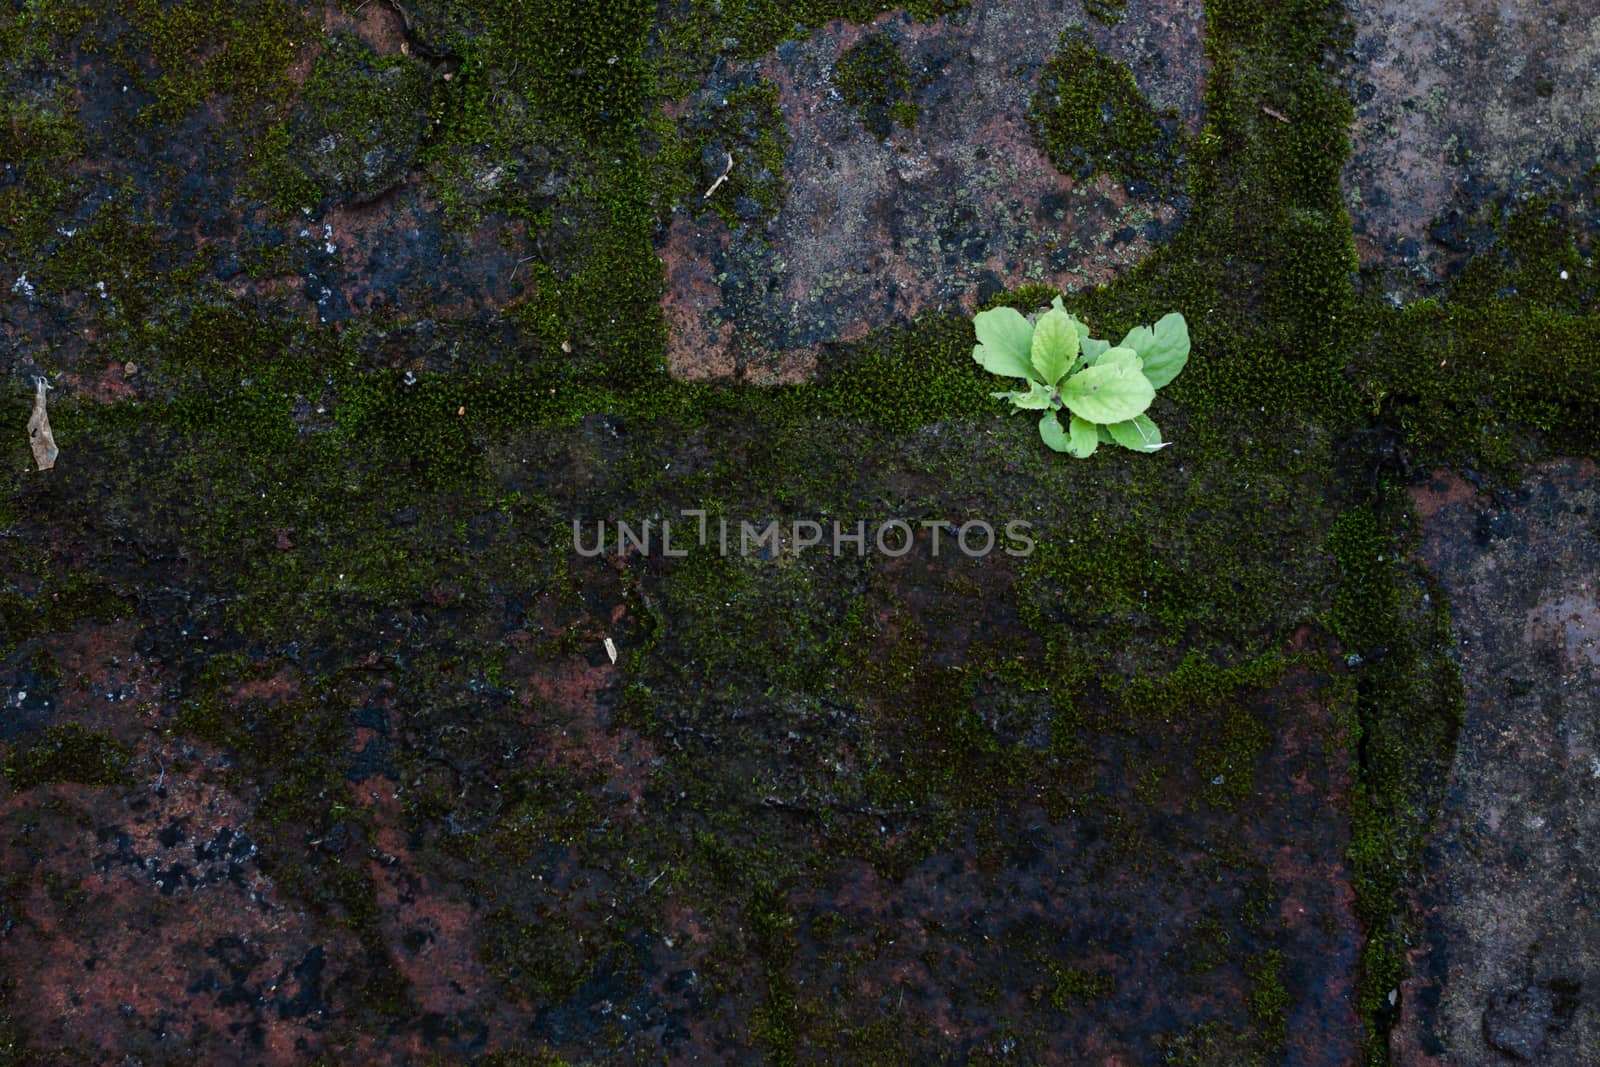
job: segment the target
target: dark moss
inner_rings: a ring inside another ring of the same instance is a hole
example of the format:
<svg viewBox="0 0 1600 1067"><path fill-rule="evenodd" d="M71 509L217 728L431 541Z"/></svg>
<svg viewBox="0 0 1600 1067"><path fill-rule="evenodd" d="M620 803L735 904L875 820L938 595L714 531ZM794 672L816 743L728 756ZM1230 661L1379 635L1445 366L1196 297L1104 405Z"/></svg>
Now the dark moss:
<svg viewBox="0 0 1600 1067"><path fill-rule="evenodd" d="M1280 1050L1285 1042L1287 1016L1294 1000L1284 984L1282 951L1270 950L1252 956L1246 963L1245 970L1251 982L1249 1006L1251 1016L1259 1029L1263 1042L1268 1050Z"/></svg>
<svg viewBox="0 0 1600 1067"><path fill-rule="evenodd" d="M102 787L126 784L129 748L104 732L87 728L76 722L49 727L27 747L11 755L4 764L5 778L14 790L23 790L51 782L73 782Z"/></svg>
<svg viewBox="0 0 1600 1067"><path fill-rule="evenodd" d="M1048 968L1053 984L1050 993L1051 1004L1057 1011L1068 1011L1081 1002L1094 1000L1111 995L1115 990L1115 980L1107 974L1088 972L1074 968L1061 966L1052 962Z"/></svg>
<svg viewBox="0 0 1600 1067"><path fill-rule="evenodd" d="M1367 1063L1386 1063L1387 1031L1396 1016L1388 998L1403 965L1400 947L1413 920L1401 907L1401 890L1417 868L1425 835L1439 801L1462 712L1461 680L1447 653L1451 642L1441 591L1402 561L1404 527L1386 529L1373 509L1359 509L1340 516L1329 536L1330 549L1339 559L1343 576L1330 617L1331 628L1353 655L1349 663L1358 667L1357 690L1359 777L1352 800L1350 860L1353 868L1356 912L1369 933L1363 946L1357 994L1359 1010L1372 1027L1366 1046Z"/></svg>
<svg viewBox="0 0 1600 1067"><path fill-rule="evenodd" d="M359 37L336 33L326 39L304 88L288 135L292 156L325 198L360 203L377 197L405 178L432 120L432 78L420 62L405 56L378 57ZM263 144L268 170L262 179L271 180L273 141L270 137ZM280 201L288 196L293 183L276 191Z"/></svg>
<svg viewBox="0 0 1600 1067"><path fill-rule="evenodd" d="M749 196L765 218L781 199L781 120L770 84L735 85L726 122L674 131L656 105L700 82L723 55L751 56L828 17L871 18L883 4L744 1L718 5L408 4L416 47L452 75L418 164L458 222L499 212L528 224L530 294L512 310L520 344L465 345L458 363L410 378L360 360L358 345L186 288L135 197L102 207L83 249L69 248L36 276L61 289L110 278L124 312L111 335L175 400L62 413L59 432L76 457L51 484L54 528L96 530L107 511L176 560L233 642L393 670L409 700L394 745L406 779L406 828L425 855L498 909L482 934L484 957L508 990L544 1005L568 1001L608 968L642 983L574 897L530 888L527 867L559 855L623 899L657 873L729 935L707 957L708 995L754 1013L755 1037L775 1061L818 1047L865 1062L931 1062L949 1042L810 992L805 967L857 966L791 919L784 887L833 875L833 857L865 857L893 881L940 849L969 848L987 870L1037 807L1103 834L1128 873L1162 864L1162 844L1140 839L1140 812L1167 788L1244 807L1267 730L1250 701L1281 675L1284 637L1319 611L1353 656L1361 774L1352 813L1358 911L1368 930L1359 1003L1380 1057L1386 1000L1403 964L1404 919L1394 913L1449 746L1458 685L1443 653L1445 622L1399 557L1407 545L1386 505L1331 521L1332 442L1379 406L1423 456L1454 433L1474 458L1517 454L1506 413L1558 441L1577 441L1593 384L1592 279L1567 226L1534 210L1505 220L1505 260L1470 268L1445 303L1362 317L1339 184L1350 105L1321 62L1348 40L1337 4L1209 3L1207 125L1177 176L1182 145L1124 68L1070 37L1034 110L1069 159L1194 196L1189 225L1176 241L1116 284L1071 298L1107 334L1178 308L1190 318L1196 355L1159 414L1176 445L1161 457L1106 456L1076 467L1042 451L1030 425L998 418L964 317L933 314L830 353L817 385L762 392L675 385L662 375L661 272L650 246L672 205L703 192L696 169L715 140L745 160L717 195ZM322 677L284 703L227 700L232 685L268 669L252 657L218 661L171 728L230 750L233 786L261 792L270 872L319 919L357 929L374 962L369 1004L396 1013L406 997L384 952L365 863L308 851L351 814L326 803L345 783L351 692ZM650 515L689 501L733 517L1016 510L1039 519L1040 551L1000 578L788 560L633 560L591 573L570 558L563 518L623 506ZM642 807L623 816L603 776L514 765L532 710L500 707L519 676L599 654L595 617L626 641L613 728L647 730L659 748ZM236 107L265 105L283 88L261 81L291 54L280 7L134 4L128 16L156 53L154 122L224 92ZM1205 1023L1168 1043L1171 1063L1265 1063L1289 1006L1260 891L1239 924L1196 933L1190 967L1244 967L1252 988L1237 1029ZM299 122L324 122L348 78L361 116L388 103L382 72L419 73L347 42L324 55L316 114L264 121L249 187L280 211L297 211L311 194L291 154ZM63 97L17 99L10 137L28 169L30 254L40 255L68 188L47 186L81 137ZM1540 376L1505 376L1490 345L1462 379L1433 377L1431 337L1463 356L1496 332L1524 341ZM1 605L18 641L51 633L94 611L55 610L22 585ZM1202 721L1209 741L1194 751L1114 754L1178 714ZM1101 976L1059 965L1047 999L1087 1013ZM109 538L81 544L90 591L126 558ZM536 629L534 603L563 620L528 643L539 666L517 665L504 629ZM1093 790L1097 759L1125 774L1131 800ZM1031 311L1054 294L1035 287L996 298ZM490 196L471 192L497 166L516 175ZM893 68L886 118L909 118ZM980 995L989 1012L1004 993L999 967ZM961 644L966 628L1007 636ZM649 902L627 921L658 922Z"/></svg>
<svg viewBox="0 0 1600 1067"><path fill-rule="evenodd" d="M225 95L240 109L286 98L290 87L281 74L314 31L305 13L283 0L246 0L242 3L219 0L172 4L157 0L125 0L119 12L134 32L116 39L116 53L140 83L147 82L156 102L145 112L149 121L168 121L179 117L212 96ZM146 60L154 65L154 74L146 77Z"/></svg>
<svg viewBox="0 0 1600 1067"><path fill-rule="evenodd" d="M835 67L834 80L845 103L856 110L867 130L880 140L887 139L896 123L910 128L915 125L917 107L914 95L919 86L893 37L884 30L865 36L840 56Z"/></svg>
<svg viewBox="0 0 1600 1067"><path fill-rule="evenodd" d="M1116 25L1126 16L1127 0L1087 0L1086 9L1091 16L1107 25Z"/></svg>
<svg viewBox="0 0 1600 1067"><path fill-rule="evenodd" d="M1371 329L1350 367L1375 415L1403 434L1407 463L1421 467L1447 462L1508 473L1542 455L1592 453L1600 444L1600 320L1592 312L1600 287L1593 251L1581 248L1576 218L1596 194L1589 185L1578 185L1564 200L1542 199L1514 206L1492 224L1498 243L1471 261L1442 298L1421 300L1402 308L1379 307L1376 295L1363 310Z"/></svg>
<svg viewBox="0 0 1600 1067"><path fill-rule="evenodd" d="M84 621L107 622L133 615L133 602L105 583L85 574L74 574L60 580L44 577L37 591L31 596L10 590L0 593L0 648L8 650L30 639L66 632Z"/></svg>
<svg viewBox="0 0 1600 1067"><path fill-rule="evenodd" d="M783 174L785 156L789 141L786 124L779 110L779 93L776 84L747 73L736 78L730 86L715 83L686 122L685 156L694 177L684 190L695 210L710 205L730 226L759 225L775 215L788 192Z"/></svg>
<svg viewBox="0 0 1600 1067"><path fill-rule="evenodd" d="M1156 111L1141 94L1128 67L1102 54L1082 29L1074 29L1062 35L1059 52L1044 67L1027 116L1039 147L1062 172L1086 178L1097 172L1164 190L1177 187L1176 162L1182 150L1176 114Z"/></svg>

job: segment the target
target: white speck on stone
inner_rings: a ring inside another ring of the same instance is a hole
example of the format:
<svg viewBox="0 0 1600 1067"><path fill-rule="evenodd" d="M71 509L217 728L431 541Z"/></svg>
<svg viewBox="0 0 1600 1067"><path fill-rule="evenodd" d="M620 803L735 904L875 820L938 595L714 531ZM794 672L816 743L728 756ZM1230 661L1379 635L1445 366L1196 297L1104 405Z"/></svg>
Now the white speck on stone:
<svg viewBox="0 0 1600 1067"><path fill-rule="evenodd" d="M32 298L35 294L35 288L29 281L26 273L19 276L12 287L12 292L21 294L25 297Z"/></svg>
<svg viewBox="0 0 1600 1067"><path fill-rule="evenodd" d="M1569 279L1569 272L1565 270L1561 270L1559 275L1560 279L1564 281Z"/></svg>

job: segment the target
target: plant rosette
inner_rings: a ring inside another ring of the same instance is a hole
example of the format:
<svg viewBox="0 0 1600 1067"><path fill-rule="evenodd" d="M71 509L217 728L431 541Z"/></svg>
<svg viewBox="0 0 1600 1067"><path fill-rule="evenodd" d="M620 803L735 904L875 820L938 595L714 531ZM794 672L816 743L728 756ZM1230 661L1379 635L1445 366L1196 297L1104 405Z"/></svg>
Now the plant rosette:
<svg viewBox="0 0 1600 1067"><path fill-rule="evenodd" d="M990 394L1011 402L1014 410L1042 411L1039 435L1050 448L1082 459L1092 455L1101 441L1113 442L1136 452L1154 452L1166 446L1155 423L1145 414L1159 389L1173 380L1185 366L1191 348L1184 316L1171 312L1150 327L1137 326L1117 345L1091 337L1087 326L1065 310L1059 295L1034 323L1013 308L1001 307L978 313L973 319L978 342L973 359L993 374L1024 380L1027 389Z"/></svg>

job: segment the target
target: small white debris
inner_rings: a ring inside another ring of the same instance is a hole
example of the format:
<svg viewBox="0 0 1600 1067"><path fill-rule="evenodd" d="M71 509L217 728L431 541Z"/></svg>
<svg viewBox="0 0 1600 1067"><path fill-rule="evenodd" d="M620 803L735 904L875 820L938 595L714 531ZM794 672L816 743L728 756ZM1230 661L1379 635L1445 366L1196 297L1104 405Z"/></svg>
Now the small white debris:
<svg viewBox="0 0 1600 1067"><path fill-rule="evenodd" d="M712 184L703 195L702 200L708 200L727 179L730 173L734 162L732 154L730 152L727 156L727 161L723 172Z"/></svg>
<svg viewBox="0 0 1600 1067"><path fill-rule="evenodd" d="M1567 270L1561 270L1559 274L1560 279L1564 281L1569 279L1569 274Z"/></svg>
<svg viewBox="0 0 1600 1067"><path fill-rule="evenodd" d="M35 287L29 282L27 274L24 273L18 277L12 288L11 292L20 294L25 297L32 298L35 293Z"/></svg>
<svg viewBox="0 0 1600 1067"><path fill-rule="evenodd" d="M604 646L611 663L615 664L618 657L618 652L615 643L608 635L603 640Z"/></svg>
<svg viewBox="0 0 1600 1067"><path fill-rule="evenodd" d="M60 452L53 438L46 409L46 394L51 387L46 377L40 376L35 378L36 392L33 409L27 427L32 451L39 471L52 469Z"/></svg>
<svg viewBox="0 0 1600 1067"><path fill-rule="evenodd" d="M417 380L416 376L413 371L407 370L403 378L403 382L407 387L415 384Z"/></svg>
<svg viewBox="0 0 1600 1067"><path fill-rule="evenodd" d="M1394 1006L1397 1002L1398 997L1398 993L1397 989L1391 989L1387 995L1387 999L1390 1006Z"/></svg>

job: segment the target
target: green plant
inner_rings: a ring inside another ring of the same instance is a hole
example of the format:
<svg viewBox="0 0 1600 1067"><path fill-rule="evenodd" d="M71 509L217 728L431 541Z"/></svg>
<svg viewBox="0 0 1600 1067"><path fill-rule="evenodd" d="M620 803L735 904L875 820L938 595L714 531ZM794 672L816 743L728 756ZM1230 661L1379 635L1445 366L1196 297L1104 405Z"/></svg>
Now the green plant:
<svg viewBox="0 0 1600 1067"><path fill-rule="evenodd" d="M1137 452L1153 452L1165 446L1154 422L1145 413L1159 388L1174 380L1187 362L1190 346L1186 322L1180 313L1167 314L1152 327L1137 326L1116 346L1090 336L1088 327L1065 310L1059 297L1034 323L1013 308L999 307L975 315L974 324L978 342L972 357L991 373L1025 380L1027 390L990 394L1011 401L1015 410L1041 410L1040 435L1051 448L1083 459L1092 454L1101 441L1114 442ZM1065 428L1057 415L1064 410L1070 416Z"/></svg>

